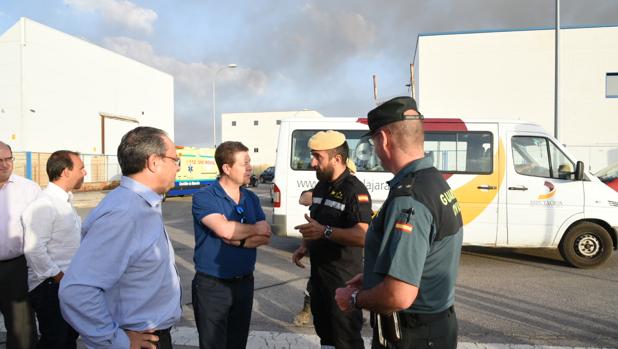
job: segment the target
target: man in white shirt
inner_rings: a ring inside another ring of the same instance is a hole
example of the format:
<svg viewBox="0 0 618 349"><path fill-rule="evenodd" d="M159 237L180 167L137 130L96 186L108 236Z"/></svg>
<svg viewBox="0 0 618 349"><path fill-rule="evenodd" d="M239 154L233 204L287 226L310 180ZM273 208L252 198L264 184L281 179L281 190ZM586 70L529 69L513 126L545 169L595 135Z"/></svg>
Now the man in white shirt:
<svg viewBox="0 0 618 349"><path fill-rule="evenodd" d="M41 335L38 346L40 348L58 349L75 348L78 334L63 318L60 309L58 297L59 284L72 258L80 244L81 220L71 203L73 189L78 189L82 186L86 172L79 153L65 150L53 152L47 162L46 169L50 183L24 211L22 215L22 221L24 229L24 251L29 267L28 274L29 300L36 314Z"/></svg>
<svg viewBox="0 0 618 349"><path fill-rule="evenodd" d="M12 173L14 158L10 146L0 141L0 310L4 317L5 326L7 331L7 349L14 349L34 348L36 341L36 333L33 314L27 299L27 273L26 260L23 254L23 232L20 217L24 209L37 195L40 191L39 186L34 182Z"/></svg>

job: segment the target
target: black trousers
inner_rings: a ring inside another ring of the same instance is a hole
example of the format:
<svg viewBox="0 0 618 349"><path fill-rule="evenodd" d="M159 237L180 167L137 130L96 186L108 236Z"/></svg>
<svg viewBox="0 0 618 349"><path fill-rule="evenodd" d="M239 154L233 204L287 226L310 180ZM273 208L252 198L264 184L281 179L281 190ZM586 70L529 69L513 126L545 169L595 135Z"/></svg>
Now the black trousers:
<svg viewBox="0 0 618 349"><path fill-rule="evenodd" d="M155 343L157 349L173 349L173 347L171 339L170 329L165 329L167 330L156 330L154 334L159 337L159 341Z"/></svg>
<svg viewBox="0 0 618 349"><path fill-rule="evenodd" d="M250 326L254 288L254 279L252 275L234 279L220 279L197 272L192 283L192 297L196 326L198 330L200 349L238 349L246 347Z"/></svg>
<svg viewBox="0 0 618 349"><path fill-rule="evenodd" d="M443 318L432 321L411 320L404 317L399 317L402 323L401 328L401 339L397 344L390 343L386 346L382 346L379 342L376 328L373 329L372 349L393 348L397 349L410 348L441 349L455 349L457 345L458 326L455 312L452 307Z"/></svg>
<svg viewBox="0 0 618 349"><path fill-rule="evenodd" d="M0 310L4 317L5 325L7 332L7 349L28 349L35 348L37 338L33 312L28 301L27 266L25 257L23 255L9 260L0 261Z"/></svg>
<svg viewBox="0 0 618 349"><path fill-rule="evenodd" d="M52 278L48 278L31 291L28 296L31 304L34 310L38 321L39 331L41 335L38 342L37 348L42 349L76 349L76 340L79 335L63 318L61 313L58 296L59 285Z"/></svg>
<svg viewBox="0 0 618 349"><path fill-rule="evenodd" d="M361 335L362 325L362 312L359 310L354 310L348 313L342 312L337 305L335 299L335 290L339 287L345 287L345 281L333 274L327 281L325 278L327 273L323 273L318 277L311 276L310 280L311 284L311 307L316 333L320 338L321 345L327 345L334 346L338 349L355 348L364 348L364 343Z"/></svg>

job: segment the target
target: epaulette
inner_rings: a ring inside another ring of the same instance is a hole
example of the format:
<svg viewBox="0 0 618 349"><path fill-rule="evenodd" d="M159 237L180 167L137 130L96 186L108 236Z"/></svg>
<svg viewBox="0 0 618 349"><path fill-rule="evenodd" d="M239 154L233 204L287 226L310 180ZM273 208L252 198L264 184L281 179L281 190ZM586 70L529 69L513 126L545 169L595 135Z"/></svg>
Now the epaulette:
<svg viewBox="0 0 618 349"><path fill-rule="evenodd" d="M395 197L398 196L410 196L412 193L415 180L415 178L414 173L409 173L411 174L406 175L397 186L392 189L391 195Z"/></svg>

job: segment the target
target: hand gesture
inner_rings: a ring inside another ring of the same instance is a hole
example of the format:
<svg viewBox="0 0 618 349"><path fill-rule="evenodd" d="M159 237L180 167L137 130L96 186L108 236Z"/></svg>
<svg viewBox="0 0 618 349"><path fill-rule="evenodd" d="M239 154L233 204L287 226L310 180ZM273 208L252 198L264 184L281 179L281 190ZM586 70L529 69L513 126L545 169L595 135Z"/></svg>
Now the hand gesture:
<svg viewBox="0 0 618 349"><path fill-rule="evenodd" d="M363 274L361 273L359 273L351 279L346 282L346 285L353 288L357 289L361 289L362 288L363 278Z"/></svg>
<svg viewBox="0 0 618 349"><path fill-rule="evenodd" d="M314 219L309 216L310 215L305 214L304 216L308 223L296 226L294 229L298 229L301 234L303 235L303 239L308 240L316 240L322 238L325 228L325 226L321 224Z"/></svg>
<svg viewBox="0 0 618 349"><path fill-rule="evenodd" d="M301 261L302 257L303 259L307 252L307 247L303 245L305 244L301 244L294 252L292 258L293 263L295 263L298 267L303 268L305 268L304 264Z"/></svg>
<svg viewBox="0 0 618 349"><path fill-rule="evenodd" d="M352 310L353 310L351 303L350 305L350 300L352 293L356 291L358 289L347 286L349 287L341 288L337 288L335 294L335 299L337 304L341 311L346 312Z"/></svg>

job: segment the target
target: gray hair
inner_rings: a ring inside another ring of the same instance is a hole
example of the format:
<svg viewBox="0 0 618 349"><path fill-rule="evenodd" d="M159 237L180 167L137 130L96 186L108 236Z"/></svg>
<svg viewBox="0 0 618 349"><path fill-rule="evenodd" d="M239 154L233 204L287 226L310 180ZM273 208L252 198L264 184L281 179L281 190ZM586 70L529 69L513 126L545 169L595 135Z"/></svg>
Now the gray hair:
<svg viewBox="0 0 618 349"><path fill-rule="evenodd" d="M146 166L148 158L152 155L156 155L165 156L166 152L166 147L163 137L167 137L167 133L161 129L150 127L137 127L124 135L118 147L117 154L121 169L123 175L127 176L141 172Z"/></svg>
<svg viewBox="0 0 618 349"><path fill-rule="evenodd" d="M1 141L0 142L0 147L3 146L7 148L8 148L8 149L11 153L12 155L12 150L10 146L9 144L8 146L8 144Z"/></svg>

